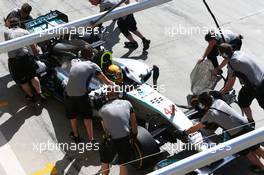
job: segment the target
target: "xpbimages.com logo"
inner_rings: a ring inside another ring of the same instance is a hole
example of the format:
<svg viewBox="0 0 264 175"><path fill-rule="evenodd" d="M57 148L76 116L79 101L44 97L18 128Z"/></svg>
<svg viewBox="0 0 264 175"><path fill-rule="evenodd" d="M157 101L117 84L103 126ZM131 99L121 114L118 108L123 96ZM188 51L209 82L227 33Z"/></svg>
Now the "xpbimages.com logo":
<svg viewBox="0 0 264 175"><path fill-rule="evenodd" d="M190 24L185 25L179 24L180 25L169 26L165 26L164 29L164 35L172 38L181 35L187 35L191 36L198 35L205 35L210 31L216 31L219 29L217 28L213 28L205 26L198 26L188 25ZM221 27L221 30L230 30L230 28L228 27Z"/></svg>
<svg viewBox="0 0 264 175"><path fill-rule="evenodd" d="M74 35L78 35L78 37L84 37L93 33L93 34L98 35L100 32L98 27L95 27L94 29L88 26L89 27L58 27L60 26L49 29L51 30L42 31L39 33L40 37L47 35L70 35L70 36Z"/></svg>
<svg viewBox="0 0 264 175"><path fill-rule="evenodd" d="M187 144L182 142L178 140L174 143L168 143L164 144L161 148L161 150L167 151L169 154L174 155L172 154L184 151L201 151L209 149L211 149L211 153L213 154L217 152L218 151L228 151L232 149L232 147L227 145L226 146L222 148L216 147L218 144L211 142L213 143L205 143L207 142L192 144Z"/></svg>
<svg viewBox="0 0 264 175"><path fill-rule="evenodd" d="M139 93L143 90L139 87L141 87L141 85L127 85L121 86L117 85L113 86L112 85L108 85L106 86L101 86L106 88L106 94L113 92L118 93L127 93L133 91L138 91ZM161 84L157 85L147 85L161 93L165 93L166 91L166 85L164 84Z"/></svg>
<svg viewBox="0 0 264 175"><path fill-rule="evenodd" d="M35 151L41 153L48 151L62 151L62 150L66 152L69 151L78 151L78 153L83 153L86 151L95 151L99 150L99 143L94 143L90 142L86 143L55 143L49 140L47 142L37 143L33 143L33 151Z"/></svg>

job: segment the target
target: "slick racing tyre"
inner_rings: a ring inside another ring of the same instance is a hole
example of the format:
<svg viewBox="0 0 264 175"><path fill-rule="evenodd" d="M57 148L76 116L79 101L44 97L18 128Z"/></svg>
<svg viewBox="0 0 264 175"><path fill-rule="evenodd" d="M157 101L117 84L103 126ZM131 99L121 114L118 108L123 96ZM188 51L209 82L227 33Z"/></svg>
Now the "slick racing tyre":
<svg viewBox="0 0 264 175"><path fill-rule="evenodd" d="M133 160L132 158L133 164L131 165L138 169L143 169L152 165L154 165L157 158L160 154L159 155L160 151L159 148L156 142L153 138L151 134L144 128L139 126L138 129L138 133L136 141L133 141L132 143L132 147L134 151Z"/></svg>

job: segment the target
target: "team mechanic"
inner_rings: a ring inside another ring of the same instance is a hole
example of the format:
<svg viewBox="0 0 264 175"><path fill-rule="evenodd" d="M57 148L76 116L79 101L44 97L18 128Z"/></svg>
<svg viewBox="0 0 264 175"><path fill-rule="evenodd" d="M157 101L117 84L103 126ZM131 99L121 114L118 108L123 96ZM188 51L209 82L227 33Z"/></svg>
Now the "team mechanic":
<svg viewBox="0 0 264 175"><path fill-rule="evenodd" d="M138 130L137 129L137 122L135 114L132 106L130 102L126 100L118 99L118 93L113 92L108 92L107 99L108 97L108 102L99 110L99 114L102 118L102 124L105 131L110 137L113 143L113 144L110 148L106 143L102 143L100 149L100 159L102 163L102 167L101 170L103 175L108 175L110 170L109 169L109 165L114 159L116 152L118 155L118 162L120 169L120 175L128 175L128 170L125 163L131 161L132 153L132 149L130 141L131 136L135 139L137 135Z"/></svg>
<svg viewBox="0 0 264 175"><path fill-rule="evenodd" d="M247 119L241 115L237 112L221 99L214 99L209 93L205 92L198 97L199 107L207 113L202 117L201 122L186 130L185 130L183 134L189 134L197 131L203 128L215 131L219 127L223 128L230 136L232 138L239 136L253 130L253 129ZM244 155L257 167L253 167L255 171L259 172L264 170L264 165L261 161L261 157L264 158L264 150L259 144L252 147L242 151L238 154Z"/></svg>
<svg viewBox="0 0 264 175"><path fill-rule="evenodd" d="M32 8L28 3L24 3L21 7L21 9L14 10L8 14L6 18L4 19L5 25L6 27L10 28L10 19L14 17L18 18L20 20L21 24L21 28L25 29L24 23L25 23L33 19L31 15L30 17L30 13L32 9Z"/></svg>
<svg viewBox="0 0 264 175"><path fill-rule="evenodd" d="M198 63L202 62L206 57L211 61L215 69L214 69L213 73L214 75L218 73L227 63L225 60L219 65L217 58L218 54L219 55L217 46L225 42L231 44L234 51L235 50L240 50L242 45L242 39L243 39L242 35L236 33L230 30L221 30L224 37L225 41L223 39L221 34L219 30L213 31L215 30L211 30L205 35L205 39L208 43L208 45L202 57L202 59L198 60Z"/></svg>
<svg viewBox="0 0 264 175"><path fill-rule="evenodd" d="M33 44L29 46L31 47L24 47L8 52L8 58L9 56L8 62L9 70L13 77L15 82L20 85L22 89L26 94L26 98L30 101L35 102L39 99L45 102L46 98L42 93L40 82L38 78L35 69L36 62L35 64L33 53L35 55L37 55L40 51L36 45L37 44ZM10 25L10 29L8 29L4 32L5 38L5 40L9 40L29 34L29 32L21 28L20 27L20 21L17 17L13 17L9 19ZM29 85L30 82L33 86L37 94L37 96L35 96L31 89L30 84Z"/></svg>
<svg viewBox="0 0 264 175"><path fill-rule="evenodd" d="M146 39L138 29L137 27L137 23L135 19L133 14L130 14L123 17L118 18L117 23L118 27L122 33L129 41L124 43L126 48L131 48L135 49L138 47L138 43L137 42L132 35L131 32L141 39L143 44L143 51L145 51L149 49L150 44L150 40ZM88 0L90 1L92 5L100 5L100 12L102 12L108 10L112 7L120 2L120 0ZM128 0L124 3L128 5L130 1Z"/></svg>
<svg viewBox="0 0 264 175"><path fill-rule="evenodd" d="M103 83L109 85L113 85L113 82L108 79L102 72L99 66L89 60L92 54L92 48L87 44L81 52L82 57L87 61L81 61L77 59L73 59L71 62L71 67L69 75L69 79L66 88L66 100L65 104L66 110L66 114L70 121L72 132L69 134L74 142L79 142L80 140L78 132L77 120L76 116L83 118L88 137L89 141L93 141L94 139L93 135L92 114L92 109L88 95L88 89L90 81L94 75Z"/></svg>
<svg viewBox="0 0 264 175"><path fill-rule="evenodd" d="M252 115L252 112L250 106L254 98L256 98L260 106L264 109L264 71L260 67L254 60L255 58L240 51L236 51L234 52L231 45L223 43L219 47L219 51L221 55L228 63L228 80L224 87L220 92L224 94L230 91L234 85L237 76L238 77L242 86L241 90L239 92L238 97L238 101L239 105L245 113L248 118L249 122L254 122Z"/></svg>

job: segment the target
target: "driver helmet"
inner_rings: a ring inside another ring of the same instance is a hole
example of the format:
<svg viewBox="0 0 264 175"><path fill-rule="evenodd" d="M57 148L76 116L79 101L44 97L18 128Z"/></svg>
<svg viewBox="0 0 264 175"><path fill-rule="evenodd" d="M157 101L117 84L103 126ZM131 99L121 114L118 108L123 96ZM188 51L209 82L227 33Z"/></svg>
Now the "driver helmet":
<svg viewBox="0 0 264 175"><path fill-rule="evenodd" d="M117 84L119 84L123 83L123 76L122 69L118 66L114 64L111 64L105 71L106 76L111 80Z"/></svg>

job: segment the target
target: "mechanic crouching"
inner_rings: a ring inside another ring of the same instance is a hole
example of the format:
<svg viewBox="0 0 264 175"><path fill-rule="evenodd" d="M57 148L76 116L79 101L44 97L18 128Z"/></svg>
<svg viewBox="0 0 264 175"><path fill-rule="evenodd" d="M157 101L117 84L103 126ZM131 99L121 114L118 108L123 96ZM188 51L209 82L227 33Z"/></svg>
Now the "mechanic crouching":
<svg viewBox="0 0 264 175"><path fill-rule="evenodd" d="M215 130L219 127L223 128L225 133L226 132L229 134L231 138L234 138L241 135L253 130L248 120L237 112L226 103L220 99L214 99L209 93L205 92L198 96L199 107L207 113L202 117L201 122L186 130L185 130L183 134L188 134L193 133L201 129ZM255 171L264 171L264 165L261 161L261 158L264 158L264 149L258 144L240 152L239 154L244 155L256 166L252 167Z"/></svg>
<svg viewBox="0 0 264 175"><path fill-rule="evenodd" d="M32 8L28 3L24 3L21 7L20 9L14 10L8 14L6 18L4 19L5 25L6 27L10 28L10 19L14 17L18 18L20 20L21 24L21 28L25 29L25 27L24 23L25 23L33 19L30 15L30 13L32 9Z"/></svg>
<svg viewBox="0 0 264 175"><path fill-rule="evenodd" d="M17 84L19 84L22 89L26 94L26 99L32 102L35 102L40 99L40 100L45 102L46 98L42 93L40 82L37 76L35 67L36 63L33 55L37 55L40 51L36 45L37 44L33 44L29 46L31 47L26 46L12 51L8 52L8 58L9 56L8 62L9 70L12 77ZM29 32L21 28L20 27L20 21L18 18L14 17L9 20L10 24L10 29L8 29L4 32L5 38L5 40L9 40L23 36L29 34ZM35 96L31 89L30 83L33 86L35 91L36 91L37 95Z"/></svg>
<svg viewBox="0 0 264 175"><path fill-rule="evenodd" d="M65 104L66 108L66 114L70 121L72 131L70 134L71 139L76 143L80 142L79 133L78 134L77 116L82 118L84 120L84 124L87 132L89 141L93 141L94 139L93 133L92 116L92 109L88 95L88 89L91 79L95 76L103 83L109 85L114 85L102 72L98 65L89 61L91 54L92 49L87 44L81 52L83 59L88 61L82 61L78 59L73 59L71 62L71 67L69 75L69 79L66 88L66 100Z"/></svg>
<svg viewBox="0 0 264 175"><path fill-rule="evenodd" d="M106 140L101 144L100 151L100 159L102 163L101 173L104 175L108 175L110 170L109 169L109 165L113 160L117 152L118 155L118 162L120 169L120 175L128 175L128 171L126 165L128 163L131 161L133 151L131 145L130 140L131 142L131 136L136 139L137 133L137 123L135 114L132 106L130 102L126 100L118 99L119 94L112 91L107 93L108 102L104 105L103 105L99 111L99 114L102 118L102 124L105 131L108 136L108 139L111 139L110 143ZM110 145L111 142L113 146L109 146Z"/></svg>

